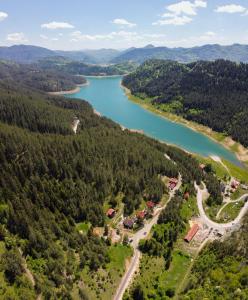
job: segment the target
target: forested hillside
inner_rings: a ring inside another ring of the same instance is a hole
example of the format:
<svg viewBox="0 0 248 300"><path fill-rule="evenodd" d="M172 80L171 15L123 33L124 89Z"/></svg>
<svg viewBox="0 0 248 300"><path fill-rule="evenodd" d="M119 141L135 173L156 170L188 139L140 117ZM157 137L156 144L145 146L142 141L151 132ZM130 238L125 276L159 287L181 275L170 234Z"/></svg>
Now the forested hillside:
<svg viewBox="0 0 248 300"><path fill-rule="evenodd" d="M92 274L99 268L109 263L109 241L95 237L90 229L87 235L80 233L75 225L80 222L88 222L92 227L105 225L104 204L111 199L115 199L120 193L124 195L125 214L130 214L133 210L138 208L144 196L159 200L162 196L164 189L158 175L175 176L180 172L185 183L192 184L194 180L201 181L202 174L199 169L197 161L179 149L164 145L144 136L124 131L116 124L109 120L95 115L91 106L84 101L72 100L49 96L17 86L2 80L0 86L0 163L1 167L0 190L0 299L36 299L39 294L45 299L86 299L81 271L86 268ZM71 125L76 118L80 121L76 136ZM34 277L31 281L27 271L27 265ZM164 158L166 152L176 163Z"/></svg>
<svg viewBox="0 0 248 300"><path fill-rule="evenodd" d="M32 89L36 89L47 92L52 92L65 91L73 89L78 84L83 84L87 82L83 77L75 76L66 73L61 70L57 70L53 68L51 68L44 70L38 65L22 65L12 62L0 61L0 82L5 83L9 82L13 87L13 84L27 87Z"/></svg>
<svg viewBox="0 0 248 300"><path fill-rule="evenodd" d="M136 69L138 65L134 63L124 63L109 65L99 65L87 64L83 62L69 60L62 57L53 57L49 58L43 59L36 64L44 70L48 71L55 70L58 72L62 72L67 74L76 75L98 76L101 75L107 76L118 75L124 75L133 71Z"/></svg>
<svg viewBox="0 0 248 300"><path fill-rule="evenodd" d="M248 46L246 45L234 44L229 46L224 46L216 44L212 45L208 44L202 46L189 48L177 47L179 48L158 47L154 47L152 44L142 48L135 48L127 49L111 60L112 63L118 63L129 62L142 63L150 59L159 59L172 60L184 63L188 63L198 61L200 60L213 61L217 59L225 59L237 62L248 62Z"/></svg>
<svg viewBox="0 0 248 300"><path fill-rule="evenodd" d="M247 94L248 90L248 65L243 63L238 64L233 62L223 60L219 60L212 62L201 61L189 64L182 64L175 62L160 60L152 60L146 62L134 72L123 79L123 84L130 89L133 94L144 99L148 97L152 99L152 103L160 109L180 115L187 119L200 123L209 127L216 131L226 133L245 146L248 146L248 98Z"/></svg>

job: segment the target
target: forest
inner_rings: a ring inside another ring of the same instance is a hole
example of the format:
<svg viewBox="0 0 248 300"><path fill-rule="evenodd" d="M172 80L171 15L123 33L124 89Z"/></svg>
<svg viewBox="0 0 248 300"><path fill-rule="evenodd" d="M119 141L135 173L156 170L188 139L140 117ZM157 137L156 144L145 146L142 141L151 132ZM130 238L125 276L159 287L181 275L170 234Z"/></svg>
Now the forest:
<svg viewBox="0 0 248 300"><path fill-rule="evenodd" d="M62 57L52 57L48 58L45 58L36 63L41 68L46 71L57 70L55 71L73 75L97 76L102 75L108 76L119 75L124 75L133 71L137 68L138 64L134 63L123 63L106 65L102 65L88 64L83 62L72 60Z"/></svg>
<svg viewBox="0 0 248 300"><path fill-rule="evenodd" d="M88 299L81 283L80 270L87 268L93 273L100 268L104 268L110 259L108 255L109 241L95 236L90 229L87 234L80 234L75 225L80 222L87 222L94 226L104 226L106 220L103 204L120 193L124 194L125 214L129 214L138 208L144 195L149 198L155 197L159 201L162 195L160 176L176 177L180 171L184 182L192 185L195 180L199 182L203 177L197 162L192 156L177 148L160 143L146 136L124 130L109 119L95 115L91 106L83 100L66 99L49 95L34 89L27 89L25 72L18 85L9 80L0 80L0 163L1 167L0 188L0 283L5 282L0 288L0 299L35 299L41 294L44 299L73 299L72 290L77 285L80 299ZM25 275L25 264L26 260L36 283L32 285ZM72 123L76 118L80 121L77 134L72 131ZM165 152L175 163L165 158Z"/></svg>
<svg viewBox="0 0 248 300"><path fill-rule="evenodd" d="M141 65L136 71L124 77L123 84L130 89L133 94L143 99L147 98L151 99L153 105L165 111L177 114L191 121L194 121L209 127L216 131L228 135L245 146L248 146L248 99L247 95L248 89L248 64L242 63L237 63L224 60L218 60L210 62L202 61L186 64L182 64L177 62L161 60L150 60Z"/></svg>
<svg viewBox="0 0 248 300"><path fill-rule="evenodd" d="M48 92L54 92L71 90L75 88L77 84L82 84L86 83L85 78L68 74L60 70L58 71L52 68L48 70L42 70L41 66L28 64L25 65L7 61L0 61L0 82L7 84L9 82L12 86L17 85L28 88L33 89L37 89L41 91Z"/></svg>

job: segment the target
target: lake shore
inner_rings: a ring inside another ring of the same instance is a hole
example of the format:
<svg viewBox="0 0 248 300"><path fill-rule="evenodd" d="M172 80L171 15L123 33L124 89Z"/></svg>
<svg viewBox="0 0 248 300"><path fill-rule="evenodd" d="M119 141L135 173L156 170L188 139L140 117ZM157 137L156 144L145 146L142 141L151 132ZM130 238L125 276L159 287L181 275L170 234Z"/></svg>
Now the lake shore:
<svg viewBox="0 0 248 300"><path fill-rule="evenodd" d="M60 96L67 95L71 95L79 92L81 87L86 86L88 86L90 84L88 80L86 83L82 84L78 84L74 89L66 91L50 92L47 93L50 95L55 95Z"/></svg>
<svg viewBox="0 0 248 300"><path fill-rule="evenodd" d="M171 121L179 123L184 125L195 131L199 132L205 135L223 146L230 151L236 154L237 158L247 166L248 166L248 149L243 146L239 143L235 141L230 137L220 133L214 131L210 128L205 126L185 119L177 115L170 113L161 111L153 106L152 104L145 102L141 99L131 94L130 90L121 84L121 86L125 92L125 93L129 100L143 107L143 108L152 112Z"/></svg>

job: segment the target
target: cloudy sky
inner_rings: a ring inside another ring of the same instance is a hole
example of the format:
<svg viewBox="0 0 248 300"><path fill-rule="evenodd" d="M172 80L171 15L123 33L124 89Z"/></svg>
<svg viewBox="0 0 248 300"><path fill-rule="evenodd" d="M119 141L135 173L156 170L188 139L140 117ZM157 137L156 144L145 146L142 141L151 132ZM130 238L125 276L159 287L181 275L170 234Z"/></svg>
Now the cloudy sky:
<svg viewBox="0 0 248 300"><path fill-rule="evenodd" d="M187 0L183 1L171 0L63 0L44 0L40 1L30 0L0 0L0 45L27 44L32 44L55 49L76 50L90 48L116 48L121 49L133 46L141 47L151 43L157 46L180 47L188 47L210 43L228 44L237 43L248 44L248 0Z"/></svg>

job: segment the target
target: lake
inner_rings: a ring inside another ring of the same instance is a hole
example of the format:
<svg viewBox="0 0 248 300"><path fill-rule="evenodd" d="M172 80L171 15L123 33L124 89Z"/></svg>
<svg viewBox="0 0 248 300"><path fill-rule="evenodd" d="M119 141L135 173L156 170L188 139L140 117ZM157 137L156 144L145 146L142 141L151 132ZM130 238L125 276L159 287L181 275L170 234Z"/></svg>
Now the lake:
<svg viewBox="0 0 248 300"><path fill-rule="evenodd" d="M234 154L222 146L201 133L196 132L185 126L171 121L146 110L140 106L128 100L128 99L120 85L122 77L86 77L90 84L81 88L79 92L68 96L71 98L85 99L102 115L107 117L127 128L141 130L147 135L154 138L177 146L191 152L205 156L216 155L232 162L240 165L240 163Z"/></svg>

